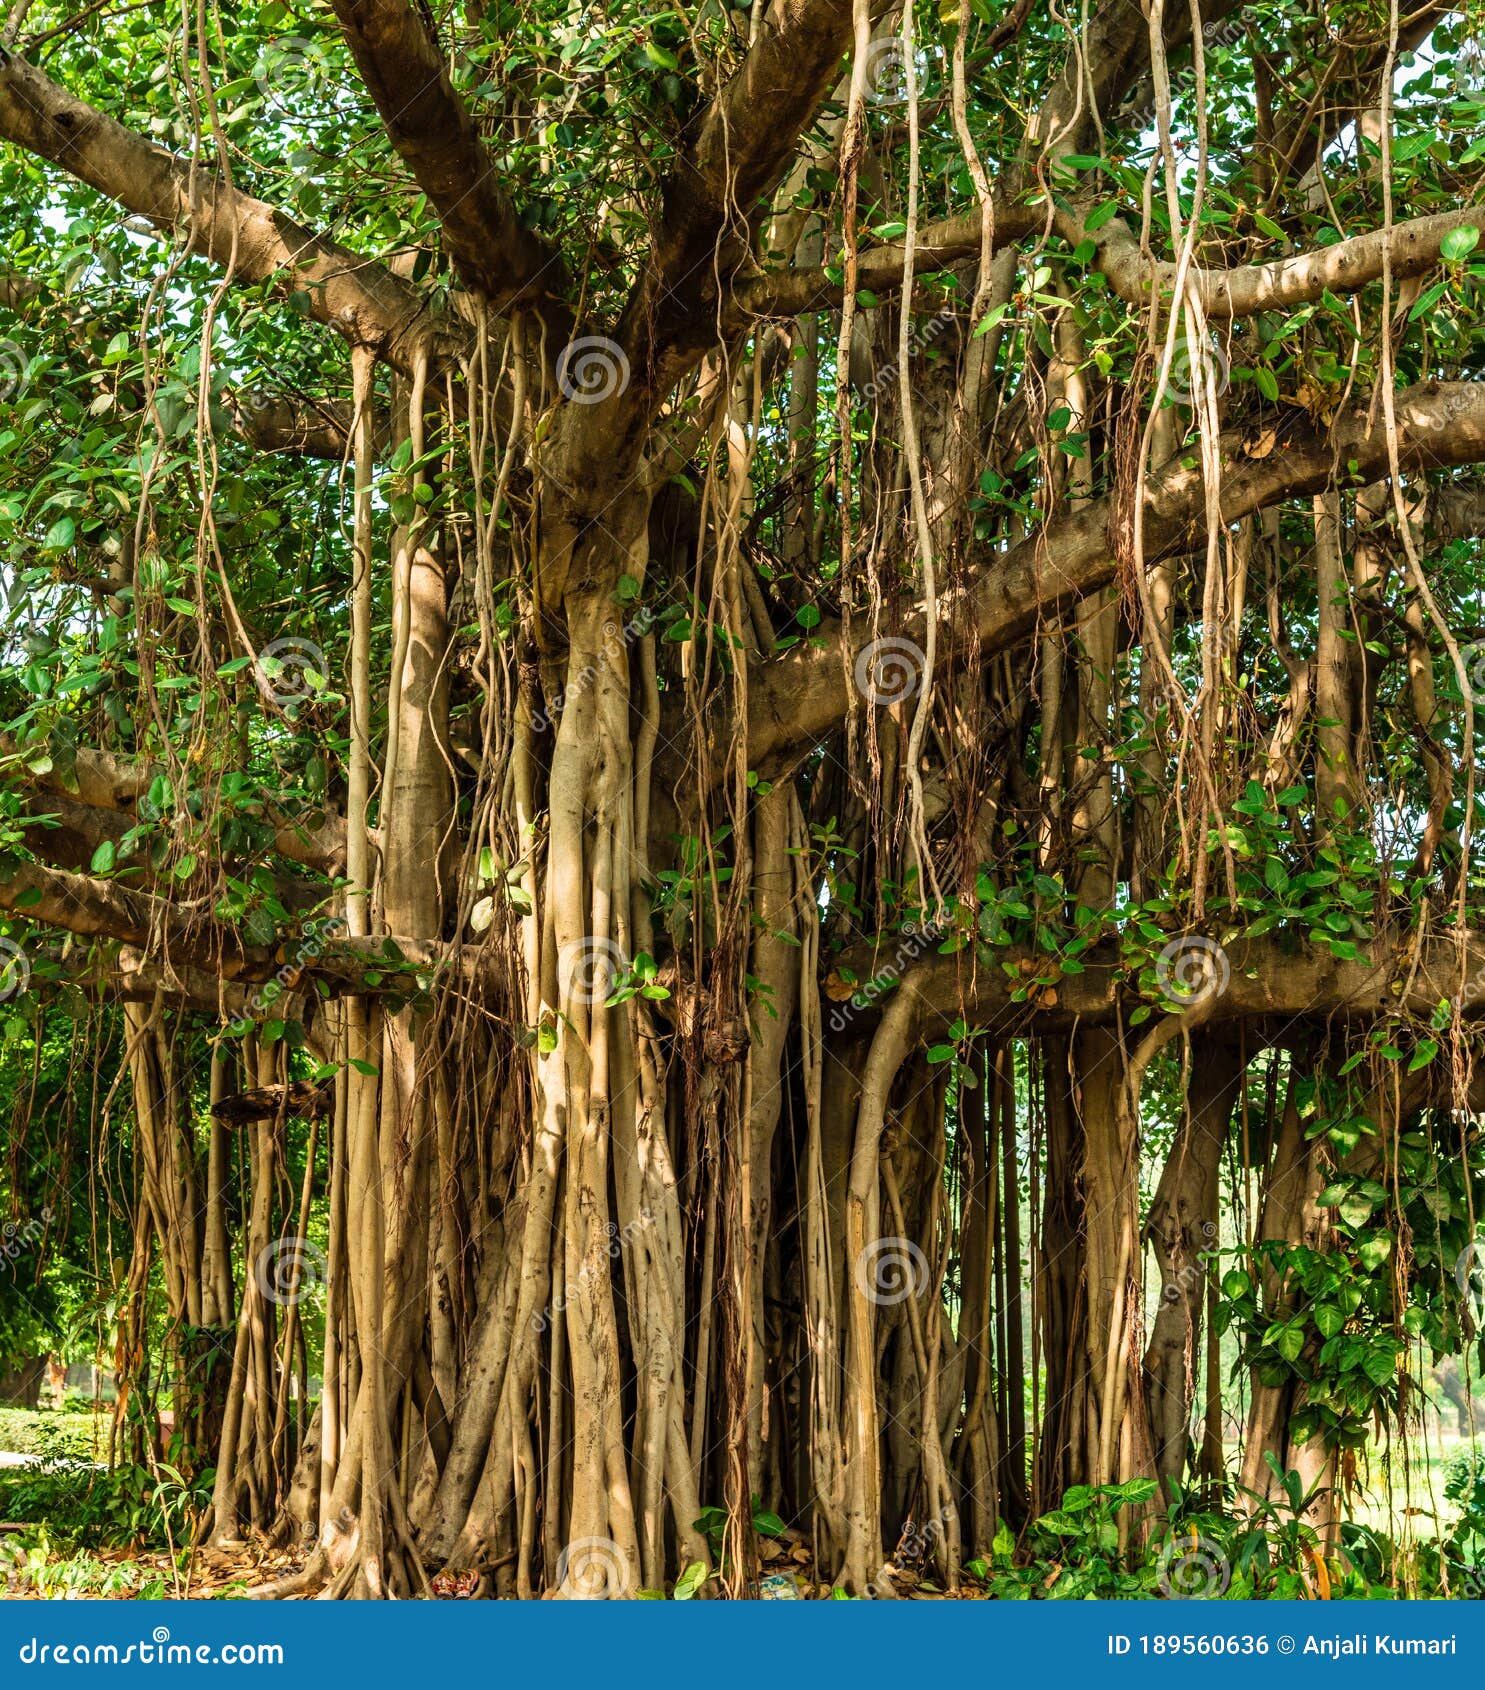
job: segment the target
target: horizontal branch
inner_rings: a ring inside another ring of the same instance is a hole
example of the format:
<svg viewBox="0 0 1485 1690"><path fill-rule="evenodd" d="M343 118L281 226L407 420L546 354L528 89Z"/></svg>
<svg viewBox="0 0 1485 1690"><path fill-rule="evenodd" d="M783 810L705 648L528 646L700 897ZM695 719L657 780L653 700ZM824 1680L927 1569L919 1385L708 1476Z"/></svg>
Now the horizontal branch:
<svg viewBox="0 0 1485 1690"><path fill-rule="evenodd" d="M1312 252L1297 254L1264 264L1218 269L1190 268L1186 281L1187 293L1199 300L1208 318L1215 320L1241 319L1266 310L1283 310L1319 299L1327 291L1338 294L1354 291L1380 278L1390 231L1375 230ZM1165 261L1147 264L1137 236L1123 219L1115 217L1089 237L1075 214L1059 213L1058 226L1072 244L1091 238L1097 249L1097 265L1116 294L1132 306L1143 307L1154 289L1167 299L1175 286L1177 266ZM1391 231L1391 273L1395 282L1420 276L1440 263L1444 238L1458 228L1485 229L1485 207L1467 207L1396 225Z"/></svg>
<svg viewBox="0 0 1485 1690"><path fill-rule="evenodd" d="M10 782L32 792L49 796L40 807L51 812L75 800L82 807L132 816L136 804L166 770L162 763L120 757L107 752L80 746L65 756L44 746L18 747L12 739L0 734L0 760L11 765L6 772ZM262 819L274 829L273 850L287 861L331 877L342 872L345 862L345 828L343 818L317 811L311 816L297 817L266 801L261 803ZM81 830L89 822L96 824L99 840L108 832L105 824L78 809L71 817Z"/></svg>
<svg viewBox="0 0 1485 1690"><path fill-rule="evenodd" d="M1002 650L1115 578L1120 543L1115 502L1106 496L1052 522L1045 529L980 565L968 583L965 602L945 597L938 608L946 626L971 629L979 650ZM1354 407L1340 415L1328 431L1305 420L1283 436L1256 441L1238 429L1222 436L1221 516L1224 523L1327 486L1339 476L1361 486L1388 473L1389 459L1384 421ZM854 670L870 642L862 638L843 656L839 623L821 624L815 640L761 666L749 680L749 766L772 777L788 770L846 718ZM1424 382L1398 395L1396 407L1401 467L1416 471L1485 461L1485 384ZM1145 481L1144 558L1146 564L1197 550L1205 541L1206 489L1199 463L1184 454ZM925 636L921 611L899 631L909 662Z"/></svg>
<svg viewBox="0 0 1485 1690"><path fill-rule="evenodd" d="M66 872L35 861L10 864L7 878L0 879L0 909L39 925L85 938L118 943L137 968L147 962L167 972L195 970L244 987L275 981L286 991L310 974L327 985L331 993L406 990L409 972L424 974L439 968L444 961L437 947L409 939L304 937L302 942L271 946L250 942L236 926L216 920L205 908L135 890L91 874ZM478 975L484 953L479 946L456 951L450 966L468 976Z"/></svg>
<svg viewBox="0 0 1485 1690"><path fill-rule="evenodd" d="M20 58L0 52L0 137L55 165L166 233L183 232L191 250L230 270L236 280L252 283L276 280L284 295L304 294L311 315L354 343L366 345L397 367L409 368L416 345L441 342L441 333L418 290L380 264L298 224L267 203L234 189L199 165L193 174L191 162L151 143L73 95Z"/></svg>
<svg viewBox="0 0 1485 1690"><path fill-rule="evenodd" d="M1193 1007L1212 1006L1221 1019L1338 1020L1408 1015L1428 1020L1442 1002L1460 1001L1466 1018L1485 1017L1485 994L1472 989L1485 971L1485 935L1471 932L1462 948L1449 936L1434 938L1418 955L1412 934L1379 935L1354 962L1337 959L1326 949L1276 937L1233 941L1203 954L1222 959L1210 979L1226 982L1209 997L1191 998ZM1126 1021L1143 999L1125 961L1089 950L1079 958L1084 971L1059 977L1051 988L1035 988L1026 996L1026 979L1056 975L1055 962L1044 952L1007 950L987 967L968 949L951 956L928 955L910 964L896 981L883 981L873 1002L858 1010L849 1002L834 1011L835 1026L869 1027L892 991L908 991L915 1001L917 1034L925 1040L940 1034L944 1023L964 1017L1000 1037L1082 1023ZM867 952L854 953L862 979L869 978L875 965Z"/></svg>
<svg viewBox="0 0 1485 1690"><path fill-rule="evenodd" d="M742 280L733 289L728 303L740 323L759 317L786 317L841 304L843 283L839 265L825 267L781 270ZM918 276L947 269L978 255L981 245L981 220L978 210L929 224L918 232L914 252L914 273ZM900 241L865 248L858 254L857 287L889 298L902 286L904 249ZM995 206L992 249L998 251L1039 231L1047 222L1045 206L1020 203Z"/></svg>
<svg viewBox="0 0 1485 1690"><path fill-rule="evenodd" d="M238 434L254 448L264 452L337 461L347 460L351 449L351 408L322 401L296 400L284 395L255 391L234 400L233 411ZM379 455L391 440L390 418L384 413L375 417L374 446Z"/></svg>

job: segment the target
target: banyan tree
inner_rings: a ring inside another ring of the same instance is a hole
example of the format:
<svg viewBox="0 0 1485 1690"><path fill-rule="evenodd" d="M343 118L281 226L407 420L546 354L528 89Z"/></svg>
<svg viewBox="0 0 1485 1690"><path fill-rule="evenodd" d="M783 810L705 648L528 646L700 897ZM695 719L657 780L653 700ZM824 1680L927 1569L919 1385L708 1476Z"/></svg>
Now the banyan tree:
<svg viewBox="0 0 1485 1690"><path fill-rule="evenodd" d="M1423 1434L1440 1361L1468 1370L1483 1305L1476 1245L1477 705L1485 684L1485 335L1485 70L1468 18L1434 5L998 0L704 0L697 6L426 0L72 7L19 0L0 51L0 540L9 608L0 681L6 1044L72 1043L62 1161L35 1096L10 1122L7 1161L60 1168L51 1210L93 1202L100 1340L121 1378L116 1437L144 1446L168 1406L178 1461L215 1475L203 1539L299 1541L294 1590L416 1596L444 1569L476 1571L489 1594L636 1594L699 1564L735 1595L756 1581L760 1510L805 1544L822 1581L872 1595L906 1528L948 1588L1076 1487L1124 1485L1126 1544L1193 1486L1241 1511L1298 1473L1322 1537L1387 1455Z"/></svg>

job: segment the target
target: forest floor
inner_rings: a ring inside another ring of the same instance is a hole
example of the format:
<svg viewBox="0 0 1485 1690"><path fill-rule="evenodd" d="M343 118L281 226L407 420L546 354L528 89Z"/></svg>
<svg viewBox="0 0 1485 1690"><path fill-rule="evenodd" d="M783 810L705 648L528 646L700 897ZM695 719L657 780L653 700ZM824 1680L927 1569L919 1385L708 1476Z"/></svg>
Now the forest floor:
<svg viewBox="0 0 1485 1690"><path fill-rule="evenodd" d="M182 1544L188 1533L184 1513L167 1523L166 1468L130 1470L144 1486L112 1473L101 1487L93 1481L106 1463L108 1416L86 1412L0 1408L0 1600L46 1597L118 1599L229 1599L246 1597L301 1570L306 1554L298 1543L279 1548L257 1540L225 1549L160 1548L162 1541ZM1345 1518L1403 1540L1444 1534L1458 1518L1458 1505L1444 1498L1444 1468L1469 1441L1446 1433L1409 1446L1403 1459L1376 1448L1359 1463L1359 1483L1346 1499ZM759 1537L760 1595L766 1599L829 1599L833 1588L817 1579L809 1548L791 1532L782 1539ZM954 1596L905 1567L892 1580L897 1598L924 1600L983 1599L988 1593L972 1576ZM433 1578L431 1595L458 1600L488 1594L478 1574L442 1574Z"/></svg>

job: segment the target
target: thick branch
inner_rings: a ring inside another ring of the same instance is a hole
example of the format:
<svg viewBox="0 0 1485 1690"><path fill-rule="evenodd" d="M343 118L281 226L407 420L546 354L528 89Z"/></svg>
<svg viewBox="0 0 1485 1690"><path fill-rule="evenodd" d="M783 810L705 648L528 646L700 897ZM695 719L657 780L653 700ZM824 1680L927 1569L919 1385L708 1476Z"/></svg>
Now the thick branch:
<svg viewBox="0 0 1485 1690"><path fill-rule="evenodd" d="M1200 300L1209 319L1238 319L1266 310L1283 310L1320 298L1326 290L1339 294L1356 290L1380 278L1387 231L1376 230L1313 252L1293 255L1270 263L1223 270L1192 268L1188 273L1187 289ZM1176 265L1166 262L1156 263L1152 277L1141 253L1138 238L1123 220L1116 217L1090 237L1097 243L1097 263L1118 296L1137 308L1144 306L1153 285L1167 298L1174 285ZM1440 262L1442 241L1452 230L1464 227L1485 228L1485 208L1469 207L1397 225L1391 232L1393 281L1420 276ZM1083 234L1079 220L1065 215L1058 221L1074 244Z"/></svg>
<svg viewBox="0 0 1485 1690"><path fill-rule="evenodd" d="M768 196L786 171L800 136L834 83L852 38L852 0L773 0L739 69L694 123L666 185L652 256L626 309L620 337L631 349L638 387L656 402L669 388L669 373L661 364L667 352L689 355L715 338L718 283L727 284L748 249ZM873 17L885 10L885 0L869 0Z"/></svg>
<svg viewBox="0 0 1485 1690"><path fill-rule="evenodd" d="M1220 1018L1371 1018L1384 1014L1430 1017L1440 1003L1466 995L1465 1016L1485 1015L1485 996L1468 997L1466 988L1485 968L1485 935L1470 933L1461 954L1452 936L1433 939L1416 960L1409 934L1378 935L1356 962L1337 959L1328 950L1279 937L1232 941L1222 948L1230 974L1224 989L1209 1001ZM874 1002L859 1009L847 1004L835 1012L836 1023L865 1030L880 1014L891 993L910 986L919 1007L918 1025L923 1037L938 1036L940 1023L965 1016L997 1036L1126 1018L1141 1000L1126 962L1090 951L1080 958L1085 971L1058 978L1051 998L1038 988L1018 1002L1012 997L1030 975L1044 978L1056 971L1047 954L1005 950L993 966L976 965L969 950L948 957L926 956L904 971L898 984L883 985ZM865 947L852 954L857 976L867 981L880 964Z"/></svg>
<svg viewBox="0 0 1485 1690"><path fill-rule="evenodd" d="M0 137L56 165L161 230L184 232L192 250L233 269L235 278L252 284L275 278L284 294L304 293L312 315L354 343L366 344L396 366L409 367L412 347L432 335L435 328L419 292L379 264L297 224L271 206L199 170L193 191L190 163L144 139L71 94L23 60L0 53Z"/></svg>
<svg viewBox="0 0 1485 1690"><path fill-rule="evenodd" d="M955 624L972 627L980 649L1001 650L1116 576L1116 506L1106 497L1071 513L984 565L969 590L969 605L953 610ZM1339 476L1361 486L1389 472L1384 422L1355 409L1343 413L1328 432L1305 422L1283 438L1254 441L1238 431L1223 435L1221 509L1224 522L1322 488ZM770 774L790 767L845 718L855 653L842 662L839 627L820 627L819 639L763 666L750 682L749 765ZM1485 384L1428 382L1397 395L1400 465L1410 471L1485 461ZM1199 463L1180 457L1145 482L1144 561L1148 564L1200 548L1205 538L1205 489ZM920 615L903 629L902 637L921 644L924 626Z"/></svg>
<svg viewBox="0 0 1485 1690"><path fill-rule="evenodd" d="M77 748L66 756L42 746L21 750L6 736L0 735L0 758L16 765L9 773L12 781L30 790L51 795L65 802L75 799L96 810L131 814L135 805L165 768L162 764L125 758L89 748ZM273 848L283 859L331 876L343 871L345 859L344 819L317 813L314 819L294 817L267 803L262 805L263 819L275 829ZM43 808L58 812L60 804L48 801ZM104 836L101 825L95 843Z"/></svg>
<svg viewBox="0 0 1485 1690"><path fill-rule="evenodd" d="M522 224L464 103L452 85L442 57L417 11L403 0L332 0L333 10L392 143L439 214L449 254L461 279L499 310L514 304L531 304L543 313L560 343L570 331L570 318L562 301L566 281L560 255Z"/></svg>

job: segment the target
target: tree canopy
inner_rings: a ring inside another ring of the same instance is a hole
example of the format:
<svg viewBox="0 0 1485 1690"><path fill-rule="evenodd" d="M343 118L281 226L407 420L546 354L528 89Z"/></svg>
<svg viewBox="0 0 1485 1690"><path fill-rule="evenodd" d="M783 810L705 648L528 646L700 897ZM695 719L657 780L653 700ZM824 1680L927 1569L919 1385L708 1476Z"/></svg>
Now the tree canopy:
<svg viewBox="0 0 1485 1690"><path fill-rule="evenodd" d="M918 1569L955 1591L1018 1578L1060 1533L1141 1592L1179 1523L1215 1535L1288 1511L1294 1595L1344 1542L1363 1586L1401 1582L1402 1547L1345 1539L1356 1494L1424 1432L1438 1367L1466 1380L1483 1321L1475 1148L1481 976L1476 704L1485 691L1484 45L1465 15L1439 6L1102 0L1071 13L1035 0L709 0L697 7L378 0L170 8L18 0L0 42L0 545L9 613L0 660L1 1083L12 1110L0 1187L23 1239L0 1327L14 1360L68 1315L118 1370L118 1446L145 1460L166 1413L210 1543L293 1538L305 1558L284 1589L409 1596L471 1571L486 1594L748 1593L787 1545L821 1588L875 1596Z"/></svg>

